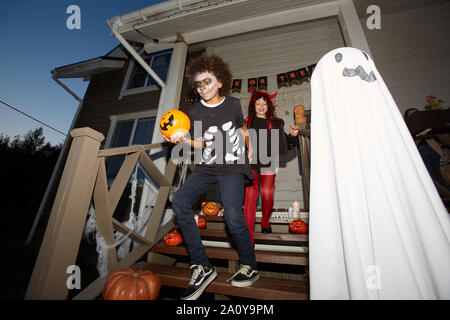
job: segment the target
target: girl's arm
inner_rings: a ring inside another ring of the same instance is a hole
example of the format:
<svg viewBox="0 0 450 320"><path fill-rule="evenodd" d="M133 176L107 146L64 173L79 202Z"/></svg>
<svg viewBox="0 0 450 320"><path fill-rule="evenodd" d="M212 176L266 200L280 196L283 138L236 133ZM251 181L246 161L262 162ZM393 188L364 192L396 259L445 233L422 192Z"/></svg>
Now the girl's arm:
<svg viewBox="0 0 450 320"><path fill-rule="evenodd" d="M253 153L252 145L250 140L250 136L249 135L248 130L245 124L240 128L240 129L245 141L245 144L247 148L248 152L248 157L249 161L251 161Z"/></svg>

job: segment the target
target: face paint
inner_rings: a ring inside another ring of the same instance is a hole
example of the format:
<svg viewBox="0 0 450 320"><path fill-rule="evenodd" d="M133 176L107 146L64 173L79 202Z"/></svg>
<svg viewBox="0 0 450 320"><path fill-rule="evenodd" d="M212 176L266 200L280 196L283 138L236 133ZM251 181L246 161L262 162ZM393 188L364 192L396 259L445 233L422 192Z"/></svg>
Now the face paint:
<svg viewBox="0 0 450 320"><path fill-rule="evenodd" d="M197 91L204 100L207 101L211 100L218 96L218 90L222 85L215 76L215 75L209 72L203 72L201 73L197 73L194 79Z"/></svg>
<svg viewBox="0 0 450 320"><path fill-rule="evenodd" d="M266 113L268 109L267 102L262 98L261 98L256 101L255 102L255 108L256 116L260 118L266 118Z"/></svg>

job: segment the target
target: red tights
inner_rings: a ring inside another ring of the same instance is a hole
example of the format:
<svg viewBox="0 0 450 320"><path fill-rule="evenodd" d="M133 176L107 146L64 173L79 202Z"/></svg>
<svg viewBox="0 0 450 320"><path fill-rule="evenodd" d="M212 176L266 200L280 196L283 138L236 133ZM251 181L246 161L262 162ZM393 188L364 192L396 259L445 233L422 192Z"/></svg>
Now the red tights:
<svg viewBox="0 0 450 320"><path fill-rule="evenodd" d="M246 223L249 229L251 237L252 243L254 245L254 236L253 231L255 222L256 212L256 202L258 197L258 193L259 182L261 182L262 210L261 226L265 228L269 228L270 226L269 220L273 207L274 201L274 197L273 193L274 189L275 174L273 173L260 175L254 170L252 170L255 178L252 185L246 187L245 192L244 214Z"/></svg>

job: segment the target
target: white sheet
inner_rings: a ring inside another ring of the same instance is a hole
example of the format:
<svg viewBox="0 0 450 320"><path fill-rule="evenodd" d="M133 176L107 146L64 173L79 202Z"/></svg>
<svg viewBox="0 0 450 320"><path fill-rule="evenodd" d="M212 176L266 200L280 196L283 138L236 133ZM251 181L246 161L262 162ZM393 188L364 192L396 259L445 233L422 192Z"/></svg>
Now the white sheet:
<svg viewBox="0 0 450 320"><path fill-rule="evenodd" d="M345 47L333 50L324 56L317 65L312 77L311 166L310 215L310 271L311 299L450 299L450 221L449 216L435 188L394 100L370 57L358 49Z"/></svg>

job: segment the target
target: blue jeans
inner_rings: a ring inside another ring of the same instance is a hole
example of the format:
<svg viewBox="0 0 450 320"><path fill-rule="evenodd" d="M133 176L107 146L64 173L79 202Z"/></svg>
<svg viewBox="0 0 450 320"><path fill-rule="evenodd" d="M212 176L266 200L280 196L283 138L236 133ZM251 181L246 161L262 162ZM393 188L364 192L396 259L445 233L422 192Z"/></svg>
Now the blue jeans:
<svg viewBox="0 0 450 320"><path fill-rule="evenodd" d="M220 190L221 200L224 207L224 218L237 250L240 263L245 265L249 265L253 268L257 268L256 260L248 228L245 222L243 210L244 194L244 176L241 174L211 175L193 172L186 180L182 187L178 190L173 199L172 204L172 208L176 214L179 227L180 228L191 259L191 264L197 264L205 266L210 265L205 248L201 241L200 233L194 218L193 206L208 189L211 184L217 182Z"/></svg>

